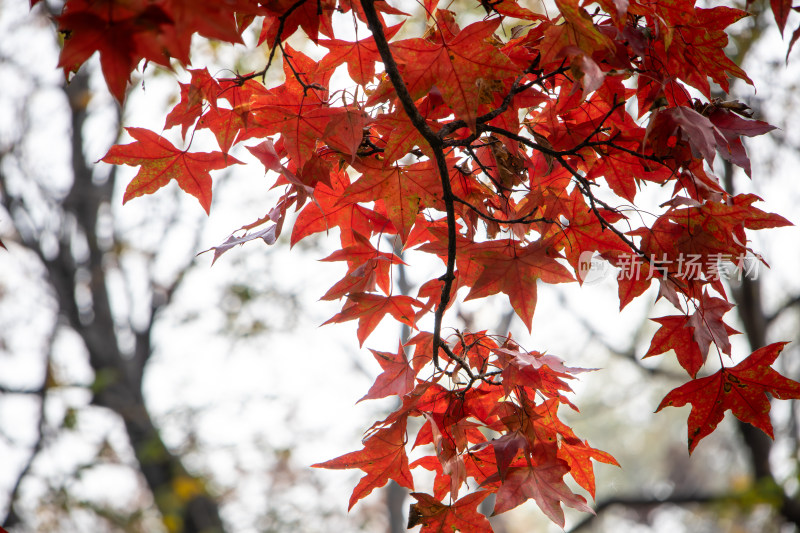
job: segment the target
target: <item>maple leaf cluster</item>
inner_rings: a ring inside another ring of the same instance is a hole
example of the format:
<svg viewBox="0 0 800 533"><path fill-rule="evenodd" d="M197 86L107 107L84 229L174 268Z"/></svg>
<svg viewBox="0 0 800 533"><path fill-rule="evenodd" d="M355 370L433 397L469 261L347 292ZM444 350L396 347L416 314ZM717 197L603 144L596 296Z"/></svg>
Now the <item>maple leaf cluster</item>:
<svg viewBox="0 0 800 533"><path fill-rule="evenodd" d="M211 171L241 163L229 153L238 144L277 177L278 202L214 249L214 260L233 247L258 238L275 244L293 211L290 244L337 227L340 247L325 260L346 264L346 273L322 297L344 302L330 322L356 321L360 345L388 315L416 332L393 352L371 351L383 370L362 400L397 396L401 406L366 432L362 449L314 466L364 472L350 499L350 506L390 480L415 491L414 468L434 473L432 490L414 493L409 526L422 524L422 531L491 531L477 507L489 493L496 493L495 513L505 512L532 498L556 524L565 525L562 505L591 513L587 500L567 487L566 475L594 497L593 460L616 465L614 457L589 445L558 418L559 406L578 410L568 398L570 381L586 369L570 367L553 355L524 349L507 333L445 329L445 315L462 288L465 301L503 294L526 327L531 330L539 283L581 282L581 258L594 255L618 267L637 263L636 275L618 277L621 309L655 283L676 314L654 319L660 326L645 357L672 351L690 380L667 395L658 408L692 404L688 425L689 451L714 429L727 410L771 435L768 398L800 398L800 385L770 368L785 344L767 345L730 367L732 329L722 318L732 308L719 274L725 262L760 257L748 247L746 231L789 225L783 217L758 209L756 195L727 193L712 170L717 154L751 174L742 138L767 133L773 126L753 119L747 105L711 97L711 83L727 92L731 77L751 83L745 72L725 55L726 28L748 13L729 7L699 8L693 0L556 0L557 11L542 14L515 0L481 1L473 16L438 8L436 0L424 0L426 31L410 37L408 3L363 0L67 1L57 24L66 37L59 65L72 72L97 50L110 91L121 101L131 72L143 60L170 67L189 64L189 42L193 34L235 43L253 27L269 50L263 71L215 78L204 68L192 68L163 127L178 128L190 147L182 150L150 130L128 128L133 143L112 147L102 161L141 167L126 191L124 201L155 191L173 179L208 211L212 203ZM420 253L442 260L444 274L424 282L413 294L398 294L392 268ZM631 217L646 186L654 186L669 194L657 213ZM218 141L219 152L191 152L191 131L208 128ZM300 31L325 54L317 61L288 45L286 39ZM280 56L285 81L273 87L262 82ZM352 87L331 89L330 80L335 70L347 71ZM711 352L722 368L711 376L697 378ZM356 28L355 39L339 39L340 28ZM680 268L689 256L697 268Z"/></svg>

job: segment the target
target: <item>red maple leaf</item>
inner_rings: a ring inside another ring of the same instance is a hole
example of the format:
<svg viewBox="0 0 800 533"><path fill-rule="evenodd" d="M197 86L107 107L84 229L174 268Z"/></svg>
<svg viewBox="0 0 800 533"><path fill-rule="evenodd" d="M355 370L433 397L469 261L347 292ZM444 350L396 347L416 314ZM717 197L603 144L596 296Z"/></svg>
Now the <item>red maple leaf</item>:
<svg viewBox="0 0 800 533"><path fill-rule="evenodd" d="M709 164L713 164L717 142L716 137L719 133L712 122L706 117L689 107L681 106L658 110L651 115L651 120L648 130L649 139L658 155L670 152L675 139L686 141L690 146L693 152L703 157Z"/></svg>
<svg viewBox="0 0 800 533"><path fill-rule="evenodd" d="M494 79L499 80L514 76L517 70L513 63L497 49L483 40L491 35L500 23L500 19L473 23L462 30L442 19L446 13L441 10L436 12L441 30L436 43L422 38L404 40L392 43L391 48L396 58L404 79L413 98L419 98L426 95L435 86L439 89L446 104L452 108L458 118L463 119L471 129L475 128L480 92L477 82L478 78L488 81Z"/></svg>
<svg viewBox="0 0 800 533"><path fill-rule="evenodd" d="M380 56L373 38L372 36L353 42L336 39L326 40L319 40L318 44L330 50L320 63L321 70L328 70L333 69L346 62L349 75L353 81L361 85L365 85L373 80L375 76L375 62L380 61ZM387 40L391 39L402 27L401 23L383 30Z"/></svg>
<svg viewBox="0 0 800 533"><path fill-rule="evenodd" d="M757 120L748 120L725 108L717 107L707 115L719 133L716 138L719 152L722 157L743 168L747 176L751 175L750 161L740 138L741 135L748 136L755 136L764 134L776 128L765 122Z"/></svg>
<svg viewBox="0 0 800 533"><path fill-rule="evenodd" d="M603 225L595 214L590 210L578 188L574 188L567 199L561 201L564 208L563 215L568 223L556 233L556 242L563 243L565 257L576 272L580 272L580 258L586 252L602 251L608 253L619 252L623 253L631 251L618 235ZM622 219L620 215L601 210L601 214L606 222L612 223ZM579 280L582 284L583 279L579 276Z"/></svg>
<svg viewBox="0 0 800 533"><path fill-rule="evenodd" d="M490 444L494 452L497 465L497 471L500 481L504 482L506 478L508 470L512 463L519 455L521 451L526 455L531 454L529 442L525 435L517 431L512 431L490 441Z"/></svg>
<svg viewBox="0 0 800 533"><path fill-rule="evenodd" d="M174 178L182 190L196 197L208 214L212 198L212 182L209 171L224 168L233 164L242 164L237 159L219 152L191 152L179 150L167 140L144 128L126 128L126 131L137 141L130 144L113 146L101 160L111 164L122 164L142 167L128 186L123 197L123 204L136 197L152 193L164 186Z"/></svg>
<svg viewBox="0 0 800 533"><path fill-rule="evenodd" d="M498 490L493 514L498 514L509 510L523 503L529 499L533 499L544 513L555 523L563 528L565 523L564 513L561 507L561 503L581 511L594 514L582 496L574 494L563 481L564 475L570 470L565 462L559 459L553 459L546 463L520 467L511 467Z"/></svg>
<svg viewBox="0 0 800 533"><path fill-rule="evenodd" d="M792 9L792 0L770 0L770 6L781 34L784 31L789 14Z"/></svg>
<svg viewBox="0 0 800 533"><path fill-rule="evenodd" d="M340 227L342 244L348 246L355 243L355 233L371 237L373 230L378 232L393 227L390 221L373 210L353 202L341 202L342 193L350 183L349 175L343 171L335 171L330 173L330 183L326 184L321 181L316 184L314 192L315 202L309 203L300 213L295 222L290 242L292 246L305 237L314 233L331 230L336 227Z"/></svg>
<svg viewBox="0 0 800 533"><path fill-rule="evenodd" d="M735 306L720 298L710 297L707 293L703 293L697 311L691 315L687 325L693 327L693 337L700 349L700 354L705 358L712 343L718 347L723 353L730 355L731 349L729 338L731 329L722 321L722 316Z"/></svg>
<svg viewBox="0 0 800 533"><path fill-rule="evenodd" d="M403 396L414 388L416 372L410 365L401 343L396 354L371 350L371 351L383 370L366 395L357 401L382 398L392 395Z"/></svg>
<svg viewBox="0 0 800 533"><path fill-rule="evenodd" d="M384 161L388 164L404 157L412 148L416 146L426 153L431 149L419 131L407 118L404 111L398 110L392 113L379 115L374 122L374 128L383 134L381 140L384 144L383 151ZM437 122L428 119L427 124L434 132L438 127Z"/></svg>
<svg viewBox="0 0 800 533"><path fill-rule="evenodd" d="M415 444L432 443L442 468L442 473L448 477L450 482L449 491L453 499L458 498L459 489L466 479L467 474L464 460L458 451L464 448L467 440L466 435L468 431L475 430L474 424L460 416L453 416L450 407L462 405L458 402L451 403L445 413L423 413L428 422L424 427L430 431L427 435L421 429Z"/></svg>
<svg viewBox="0 0 800 533"><path fill-rule="evenodd" d="M364 441L364 448L360 451L349 453L325 462L311 465L316 468L339 469L346 469L359 468L366 474L359 482L352 493L349 504L350 509L359 500L367 496L376 488L382 487L391 479L404 487L413 490L414 486L405 449L406 439L406 426L405 419L401 419L390 426L377 430Z"/></svg>
<svg viewBox="0 0 800 533"><path fill-rule="evenodd" d="M737 418L760 429L772 437L773 435L772 425L769 417L770 405L768 394L779 399L800 399L800 384L783 376L770 367L788 342L778 342L758 349L742 362L732 368L723 368L711 376L693 380L673 390L665 396L656 411L668 406L680 407L689 403L693 406L688 421L688 444L690 452L694 450L700 440L711 433L723 418L726 411L730 409Z"/></svg>
<svg viewBox="0 0 800 533"><path fill-rule="evenodd" d="M612 465L621 466L611 454L592 447L585 441L578 439L568 427L564 426L562 431L569 430L569 435L562 438L558 453L558 457L566 461L570 469L570 476L594 498L596 490L593 460Z"/></svg>
<svg viewBox="0 0 800 533"><path fill-rule="evenodd" d="M742 226L748 229L762 229L789 226L793 224L780 215L763 211L751 205L762 199L754 194L739 194L730 198L728 202L707 202L698 207L675 210L669 215L671 219L688 224L691 218L695 226L699 225L708 226L716 230L717 234L732 234L737 228ZM737 238L745 234L739 233Z"/></svg>
<svg viewBox="0 0 800 533"><path fill-rule="evenodd" d="M465 300L475 299L502 292L508 295L512 307L530 331L537 298L536 282L540 279L548 283L560 283L574 280L567 269L548 254L548 246L540 242L532 243L522 247L518 241L509 240L504 241L496 241L486 246L477 247L472 259L480 268L471 290Z"/></svg>
<svg viewBox="0 0 800 533"><path fill-rule="evenodd" d="M403 242L405 242L419 212L423 187L416 183L414 175L407 172L405 167L397 165L385 166L377 160L370 159L355 167L363 172L362 176L349 187L342 196L344 201L359 202L383 201L387 218L391 220Z"/></svg>
<svg viewBox="0 0 800 533"><path fill-rule="evenodd" d="M574 367L566 367L560 359L552 355L535 353L528 353L506 348L493 350L499 357L499 362L503 367L503 386L509 394L514 388L521 385L533 389L548 397L556 397L563 401L567 401L558 391L572 391L562 378L572 379L571 374L581 373L594 370Z"/></svg>
<svg viewBox="0 0 800 533"><path fill-rule="evenodd" d="M649 67L656 71L662 70L668 76L676 76L701 91L706 98L711 99L709 77L719 85L726 93L729 89L729 76L737 77L752 85L752 81L741 68L723 52L729 41L725 28L749 14L745 11L724 6L719 6L709 9L695 8L693 2L667 2L658 6L662 16L658 22L659 30L665 31L665 38L653 43L651 55L653 59Z"/></svg>
<svg viewBox="0 0 800 533"><path fill-rule="evenodd" d="M292 103L289 95L279 93L263 96L256 96L251 103L251 109L254 114L256 125L262 127L267 134L280 133L289 155L298 166L302 166L305 162L309 160L315 151L318 140L324 137L329 123L333 117L343 112L342 108L332 108L301 95Z"/></svg>
<svg viewBox="0 0 800 533"><path fill-rule="evenodd" d="M636 192L636 182L645 173L641 160L637 157L624 152L618 153L607 154L596 162L587 175L587 179L594 179L601 176L604 177L610 188L619 196L633 203Z"/></svg>
<svg viewBox="0 0 800 533"><path fill-rule="evenodd" d="M365 132L371 119L364 111L358 108L345 107L338 109L338 113L332 115L321 138L327 144L329 149L339 152L344 155L348 155L351 165L356 159L358 151L363 141Z"/></svg>
<svg viewBox="0 0 800 533"><path fill-rule="evenodd" d="M554 457L566 461L571 477L594 497L595 493L595 478L592 460L619 466L614 457L607 453L592 447L585 441L581 441L569 426L563 423L557 416L557 400L551 399L535 407L533 411L525 411L517 434L524 433L527 441L523 449L535 458L544 456L544 460L540 459L536 462L550 463ZM512 427L517 425L521 411L512 408L513 416L505 417L504 422L511 422ZM547 443L559 443L555 456L547 450ZM502 464L498 455L498 470ZM514 466L521 466L525 463L517 462Z"/></svg>
<svg viewBox="0 0 800 533"><path fill-rule="evenodd" d="M268 13L264 20L258 44L266 42L271 48L277 40L284 41L300 27L312 41L316 42L320 31L327 35L331 35L331 16L336 3L332 0L272 0L265 4ZM285 22L281 25L280 18L285 18ZM281 34L277 35L280 28Z"/></svg>
<svg viewBox="0 0 800 533"><path fill-rule="evenodd" d="M212 105L216 105L217 97L221 89L219 83L209 73L206 68L189 70L191 77L190 84L179 83L181 99L173 108L167 116L165 122L165 130L178 125L182 126L182 134L185 138L188 129L202 114L204 101L208 101Z"/></svg>
<svg viewBox="0 0 800 533"><path fill-rule="evenodd" d="M237 26L236 13L240 16L263 14L250 0L225 0L225 2L198 2L194 0L162 0L168 13L174 21L176 33L184 39L187 47L190 43L191 35L196 32L208 38L235 43L242 43L240 30Z"/></svg>
<svg viewBox="0 0 800 533"><path fill-rule="evenodd" d="M650 347L644 357L649 357L669 351L674 350L677 358L682 367L694 378L704 363L706 356L701 351L693 336L693 329L689 323L689 316L668 316L650 319L662 325L652 339Z"/></svg>
<svg viewBox="0 0 800 533"><path fill-rule="evenodd" d="M422 307L421 303L408 296L400 295L390 296L368 293L354 293L347 296L348 300L341 311L322 324L342 322L357 319L358 323L357 336L361 345L386 314L390 314L397 320L413 328L415 327L415 313L412 306Z"/></svg>
<svg viewBox="0 0 800 533"><path fill-rule="evenodd" d="M152 41L173 21L159 5L131 2L130 6L113 5L104 3L99 6L92 6L90 2L74 1L66 4L64 12L58 17L58 30L66 35L58 66L63 68L66 74L76 71L95 52L99 52L101 68L108 87L114 97L120 102L124 100L127 83L132 72L143 58L168 67L170 54Z"/></svg>
<svg viewBox="0 0 800 533"><path fill-rule="evenodd" d="M375 248L367 238L357 233L353 233L354 243L350 246L346 246L326 257L321 261L347 261L348 271L347 275L333 286L321 299L326 300L331 300L340 298L348 293L363 292L371 292L376 284L388 295L391 289L390 271L393 264L406 264L392 253L382 252Z"/></svg>
<svg viewBox="0 0 800 533"><path fill-rule="evenodd" d="M409 529L417 525L423 525L419 533L438 533L449 531L473 532L478 533L484 532L489 533L493 531L487 517L478 511L478 505L491 493L487 491L480 491L464 496L451 505L445 505L432 496L422 493L410 493L418 501L410 506L408 525Z"/></svg>
<svg viewBox="0 0 800 533"><path fill-rule="evenodd" d="M570 51L583 52L591 56L595 50L611 49L613 42L605 35L599 31L592 18L584 8L580 6L578 0L558 0L556 4L564 20L564 24L554 24L555 21L546 21L539 26L542 36L538 46L542 54L541 61L548 66L557 63L561 64Z"/></svg>
<svg viewBox="0 0 800 533"><path fill-rule="evenodd" d="M450 477L444 474L441 463L437 457L428 455L420 458L410 464L411 469L421 467L431 472L435 472L435 476L433 486L433 497L441 501L446 497L450 490L451 482ZM426 424L423 428L428 427Z"/></svg>

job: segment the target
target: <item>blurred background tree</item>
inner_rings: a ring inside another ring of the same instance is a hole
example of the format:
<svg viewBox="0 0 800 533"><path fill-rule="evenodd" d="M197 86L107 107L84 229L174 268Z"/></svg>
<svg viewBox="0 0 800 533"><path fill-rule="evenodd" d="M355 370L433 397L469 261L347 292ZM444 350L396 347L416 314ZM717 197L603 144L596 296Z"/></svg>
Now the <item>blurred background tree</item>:
<svg viewBox="0 0 800 533"><path fill-rule="evenodd" d="M354 379L355 390L367 389L362 374L377 373L369 359L340 348L333 362L330 353L315 353L308 336L326 313L307 309L305 304L325 292L293 275L299 264L324 255L321 250L295 250L289 258L254 246L207 269L208 258L195 253L223 239L206 227L205 215L179 195L159 194L122 208L119 169L94 164L117 139L121 123L135 125L159 97L159 73L150 69L133 85L144 84L151 98L146 103L135 90L121 110L105 92L95 66L65 85L55 67L57 44L47 12L59 6L45 1L30 14L24 2L0 1L0 237L10 250L0 253L0 507L1 524L11 531L372 531L403 531L405 493L390 486L387 499L372 499L345 516L342 494L350 494L342 475L310 471L305 465L337 454L308 455L309 444L339 435L347 452L359 431L345 417L360 394L321 403L318 395L292 396L287 382L306 379L309 391L323 387L326 379ZM577 386L576 401L585 415L573 421L579 434L618 457L623 469L598 468L597 518L572 514L569 531L793 531L800 525L797 401L774 406L775 443L749 426L728 421L689 458L685 444L685 409L651 414L665 392L682 382L683 376L657 358L641 360L655 326L643 317L661 316L647 305L632 306L616 319L616 285L612 278L593 286L545 289L541 309L563 309L537 315L533 333L571 364L603 368ZM766 207L797 222L797 186L790 181L797 166L797 68L782 65L784 47L764 0L751 6L759 15L738 24L731 51L756 81L757 95L740 85L740 98L782 130L748 146L754 163L754 183L723 165L715 170L729 188L753 190L767 200ZM798 337L800 287L794 267L800 260L796 229L770 231L755 244L774 268L730 284L738 304L742 351ZM498 532L554 528L533 506L493 522ZM236 182L251 169L217 179L221 218L243 209ZM796 379L800 371L797 343L787 347L782 373ZM505 314L497 306L459 310L466 324L477 313ZM208 223L224 230L244 221ZM511 322L516 337L526 338L522 328ZM208 46L208 54L231 54Z"/></svg>
<svg viewBox="0 0 800 533"><path fill-rule="evenodd" d="M195 258L205 235L205 215L181 205L177 194L123 213L116 167L94 164L119 137L121 118L138 112L133 104L121 110L106 93L96 65L77 74L67 86L55 66L59 46L49 15L61 7L43 2L30 13L25 2L0 2L0 77L3 87L0 103L0 230L7 249L0 258L0 471L0 525L11 531L174 531L193 532L301 530L303 523L321 530L345 519L339 502L324 503L330 488L293 456L299 440L310 439L309 432L291 419L298 407L292 398L277 399L269 387L282 377L267 374L282 367L273 361L261 366L252 362L254 347L260 351L276 336L295 334L300 284L262 275L276 268L270 254L230 263L209 275L207 257ZM347 529L372 523L368 509L347 520ZM230 429L225 422L233 418L244 427ZM147 72L157 87L159 73ZM237 371L246 375L229 380ZM234 349L247 342L249 349Z"/></svg>

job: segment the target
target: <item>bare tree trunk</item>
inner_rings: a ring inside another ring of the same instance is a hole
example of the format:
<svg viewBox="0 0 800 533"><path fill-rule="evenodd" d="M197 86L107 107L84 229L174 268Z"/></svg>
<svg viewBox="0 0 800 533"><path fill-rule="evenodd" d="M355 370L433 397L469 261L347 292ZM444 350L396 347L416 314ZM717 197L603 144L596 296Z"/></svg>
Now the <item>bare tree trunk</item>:
<svg viewBox="0 0 800 533"><path fill-rule="evenodd" d="M163 516L177 522L185 533L214 533L224 531L217 504L207 493L202 482L188 474L180 459L167 450L151 418L141 392L144 367L152 351L151 332L155 316L159 310L159 302L154 302L149 322L143 331L137 332L134 358L126 359L119 349L103 266L104 252L99 246L97 235L98 214L102 204L110 202L114 184L114 172L105 183L100 185L93 182L92 169L87 166L83 152L84 141L83 134L86 110L81 104L87 100L84 93L88 88L85 77L78 77L78 84L74 79L67 89L72 115L72 133L74 185L65 202L65 211L75 216L89 243L88 267L91 275L92 319L88 324L73 312L67 311L74 306L74 274L69 281L62 273L69 270L68 246L63 246L56 261L47 265L52 277L57 276L73 296L68 300L64 290L59 299L72 324L85 340L90 356L90 362L94 370L112 376L110 384L95 395L94 401L97 405L109 408L122 417L142 473ZM190 479L195 487L186 499L166 497L177 493L174 489L176 479Z"/></svg>
<svg viewBox="0 0 800 533"><path fill-rule="evenodd" d="M100 210L111 201L115 174L113 169L107 181L98 181L84 155L84 132L89 92L87 75L79 73L65 90L70 105L72 124L72 164L74 179L71 189L63 202L53 199L54 216L60 218L61 226L57 253L48 255L41 250L40 235L36 230L20 230L20 237L24 245L39 255L44 265L58 305L58 314L83 338L97 382L92 403L109 409L121 417L138 461L140 470L169 529L189 533L219 533L224 531L217 504L201 479L189 474L178 457L166 448L150 415L142 393L142 383L145 366L153 350L151 334L155 319L160 309L167 304L181 277L170 287L166 287L166 297L153 294L149 321L142 330L134 331L136 343L132 356L122 352L118 338L119 326L112 311L107 282L107 264L116 262L118 253L114 243L104 245L98 236ZM22 198L7 198L4 186L3 202L11 214L32 209ZM83 283L87 283L91 297L90 307L76 298ZM4 525L9 526L20 521L12 503ZM75 246L82 238L88 246L88 253L77 255Z"/></svg>
<svg viewBox="0 0 800 533"><path fill-rule="evenodd" d="M731 284L731 290L736 309L743 326L751 352L768 344L768 332L769 322L763 307L761 296L761 282L757 279L752 279L743 274L740 285ZM769 437L760 430L747 423L737 420L737 427L747 448L755 481L776 483L769 461L773 443ZM780 511L786 521L800 527L800 500L792 497L781 488L782 501ZM730 162L724 161L724 178L725 188L730 194L734 194L733 167Z"/></svg>

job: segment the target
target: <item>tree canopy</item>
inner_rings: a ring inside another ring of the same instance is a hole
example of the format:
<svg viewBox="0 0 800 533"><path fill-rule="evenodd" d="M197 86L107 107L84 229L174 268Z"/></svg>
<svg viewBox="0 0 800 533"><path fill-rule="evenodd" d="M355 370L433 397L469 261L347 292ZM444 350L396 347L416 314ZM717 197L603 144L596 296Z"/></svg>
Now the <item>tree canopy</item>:
<svg viewBox="0 0 800 533"><path fill-rule="evenodd" d="M555 0L556 9L539 9L515 0L481 0L468 8L369 0L192 1L188 0L67 1L57 22L64 39L59 65L69 77L97 51L108 88L118 101L124 100L131 72L145 62L189 73L178 102L165 117L164 129L180 128L180 147L156 132L134 126L126 129L133 142L112 147L101 161L140 168L124 193L124 202L158 191L173 179L208 212L213 208L212 171L240 164L258 164L276 176L277 202L211 250L214 262L234 246L260 240L273 246L286 228L292 245L314 234L338 235L340 248L325 260L347 263L347 272L321 298L342 301L342 308L327 322L357 321L358 345L364 345L381 320L391 318L414 331L394 352L371 350L383 371L362 399L398 397L398 409L366 430L361 449L314 466L364 472L350 499L350 506L391 480L415 492L408 524L423 530L491 531L490 523L476 508L490 494L495 494L494 514L505 512L532 498L552 522L564 527L563 505L591 513L591 507L563 481L567 475L594 497L593 461L616 464L612 455L583 441L558 415L561 406L578 411L570 396L570 381L586 371L534 346L521 346L508 331L492 331L493 324L466 331L451 327L447 314L454 302L503 295L529 331L533 326L538 284L583 283L594 264L617 267L620 310L655 284L674 312L660 318L646 357L672 352L686 373L686 383L668 393L656 409L691 404L686 440L691 453L728 412L772 436L769 398L800 399L800 384L771 368L786 343L763 345L748 355L733 353L729 337L738 333L723 318L733 308L724 280L764 260L747 244L750 231L790 225L786 218L763 209L754 193L733 193L713 172L719 158L752 174L743 138L766 134L774 127L755 118L746 103L726 98L732 78L752 83L746 72L726 55L727 28L749 14L732 6L697 7L694 0ZM214 74L192 62L192 36L242 44L254 25L266 50L265 67L257 72ZM392 267L404 263L411 269L427 257L439 262L440 271L409 294L401 293ZM219 150L203 153L192 148L194 132L203 128L214 134ZM791 2L771 2L783 31ZM419 487L412 470L433 472L433 487ZM283 66L283 82L266 86L267 73ZM242 161L229 153L237 145L247 147L251 161ZM314 54L296 44L300 35L314 44Z"/></svg>

